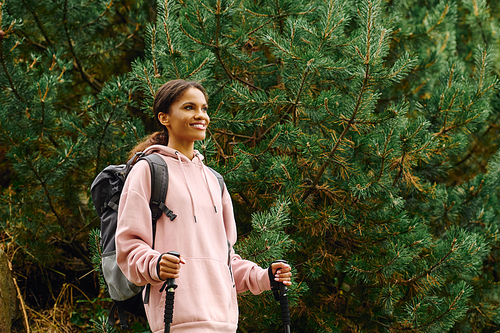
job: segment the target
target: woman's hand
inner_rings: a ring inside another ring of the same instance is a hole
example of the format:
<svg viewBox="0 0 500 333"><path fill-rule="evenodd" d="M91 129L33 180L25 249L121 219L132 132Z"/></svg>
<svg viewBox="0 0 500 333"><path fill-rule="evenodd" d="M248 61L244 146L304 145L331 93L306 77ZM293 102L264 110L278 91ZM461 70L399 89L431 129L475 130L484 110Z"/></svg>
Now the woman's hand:
<svg viewBox="0 0 500 333"><path fill-rule="evenodd" d="M276 262L271 265L274 277L275 277L275 281L283 283L285 285L289 286L292 284L291 279L292 274L291 272L291 268L288 264L281 262Z"/></svg>
<svg viewBox="0 0 500 333"><path fill-rule="evenodd" d="M179 273L181 266L181 264L185 264L185 262L182 257L183 256L177 257L167 253L168 254L163 254L159 263L159 270L158 275L161 280L166 280L170 278L174 278L174 279L179 277Z"/></svg>

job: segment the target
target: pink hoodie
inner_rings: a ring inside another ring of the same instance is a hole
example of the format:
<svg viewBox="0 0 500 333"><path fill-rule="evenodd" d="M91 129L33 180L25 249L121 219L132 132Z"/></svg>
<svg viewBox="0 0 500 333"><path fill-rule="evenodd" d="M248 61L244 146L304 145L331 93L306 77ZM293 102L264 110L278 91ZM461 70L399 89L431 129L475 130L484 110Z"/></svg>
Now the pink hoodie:
<svg viewBox="0 0 500 333"><path fill-rule="evenodd" d="M149 303L145 307L151 330L155 333L164 331L164 318L165 290L162 294L158 291L164 283L158 278L157 263L160 255L169 251L178 251L187 263L181 267L179 278L175 280L178 286L175 292L172 333L236 332L238 319L237 293L250 290L254 295L270 289L270 282L266 270L249 261L243 260L231 249L237 239L237 235L231 199L226 187L221 195L219 181L202 162L203 156L196 152L193 161L171 148L157 144L147 149L146 153L159 153L166 160L169 171L169 183L166 206L176 214L177 218L172 221L163 214L157 224L155 248L151 249L152 239L151 213L149 206L151 179L148 163L142 160L134 166L126 181L120 200L116 235L117 259L118 265L129 280L138 285L152 284ZM228 250L230 250L231 269L228 265Z"/></svg>

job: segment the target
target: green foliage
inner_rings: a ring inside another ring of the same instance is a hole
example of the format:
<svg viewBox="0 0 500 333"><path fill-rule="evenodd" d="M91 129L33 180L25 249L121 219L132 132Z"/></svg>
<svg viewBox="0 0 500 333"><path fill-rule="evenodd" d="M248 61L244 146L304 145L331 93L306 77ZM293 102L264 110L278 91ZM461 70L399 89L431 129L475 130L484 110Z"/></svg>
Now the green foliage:
<svg viewBox="0 0 500 333"><path fill-rule="evenodd" d="M101 305L103 300L99 299L94 299L92 300L83 300L78 302L80 305L85 304L86 311L74 311L71 315L70 319L71 323L83 329L87 329L89 332L90 324L91 322L95 328L96 326L96 332L107 332L112 333L115 331L106 324L107 315L106 317L107 310ZM93 317L97 318L97 320L91 319ZM89 315L91 316L89 319Z"/></svg>
<svg viewBox="0 0 500 333"><path fill-rule="evenodd" d="M241 1L161 2L156 26L151 26L146 61L137 61L133 74L143 85L144 92L153 97L155 87L172 78L190 78L199 67L206 71L200 79L210 93L211 123L208 141L211 147L210 163L222 171L235 202L242 238L237 249L245 257L261 262L267 256L284 255L296 264L301 300L294 304L298 331L367 331L404 330L440 332L495 323L496 296L490 298L480 289L489 285L498 268L493 260L489 273L484 267L498 244L498 187L486 187L483 176L494 177L495 171L479 172L484 165L495 163L491 153L476 149L481 141L495 147L497 140L483 135L497 125L495 58L499 55L494 39L497 29L485 2L409 1L387 4L381 1ZM262 331L279 326L279 320L262 316L261 301L244 296L240 297L242 329ZM277 198L288 198L290 213L284 234L272 236L272 222L280 223L272 208ZM488 43L475 43L471 37L482 29ZM276 244L290 241L293 246L281 246L282 253L273 253ZM479 319L475 312L488 309L488 315ZM269 213L251 215L255 210Z"/></svg>
<svg viewBox="0 0 500 333"><path fill-rule="evenodd" d="M44 1L21 0L1 2L0 28L2 32L0 40L0 148L2 170L8 170L1 178L0 209L0 234L3 241L16 255L13 260L14 269L19 273L19 283L32 309L51 308L60 301L55 297L68 283L80 286L86 294L98 295L99 291L97 275L87 274L93 267L88 257L87 240L89 230L99 225L89 199L89 188L92 180L98 171L111 162L123 160L129 150L145 133L143 121L131 118L136 109L135 87L127 77L116 75L129 71L132 58L143 53L143 29L151 14L149 1L108 0L78 1ZM29 314L33 320L38 316ZM65 324L53 323L57 327Z"/></svg>
<svg viewBox="0 0 500 333"><path fill-rule="evenodd" d="M154 20L145 1L94 1L86 6L77 1L27 1L3 4L1 26L6 35L0 41L0 141L13 176L2 192L0 223L9 240L44 265L53 265L71 255L86 261L83 235L98 225L87 192L94 175L110 162L124 161L126 152L145 135L155 91L166 81L177 78L200 81L208 91L211 122L206 139L196 145L210 165L223 174L234 203L240 237L236 250L244 257L267 266L273 259L286 258L294 268L294 285L290 293L293 332L474 332L500 329L499 251L500 109L498 86L499 35L498 22L500 6L493 1L449 0L407 1L355 0L254 0L158 1ZM240 295L240 331L274 332L280 328L279 308L268 292L260 296Z"/></svg>
<svg viewBox="0 0 500 333"><path fill-rule="evenodd" d="M101 268L102 254L102 250L100 244L101 239L100 234L100 229L92 229L89 235L89 250L92 266L93 264L94 271L98 273L99 283L101 290L106 290L106 286L102 272Z"/></svg>
<svg viewBox="0 0 500 333"><path fill-rule="evenodd" d="M286 199L285 201L278 201L267 213L259 212L252 214L252 224L253 230L243 241L237 244L235 250L244 257L261 265L264 267L266 262L270 264L274 259L283 257L293 245L288 235L283 232L288 223L288 207L289 203ZM261 252L261 244L266 243L265 252Z"/></svg>
<svg viewBox="0 0 500 333"><path fill-rule="evenodd" d="M110 327L107 323L107 317L105 316L99 316L97 320L93 319L91 321L94 325L94 332L105 333L114 333L117 331L112 327Z"/></svg>
<svg viewBox="0 0 500 333"><path fill-rule="evenodd" d="M111 73L124 65L118 56L123 55L125 48L134 46L129 38L137 34L135 21L148 19L139 5L129 15L126 22L117 23L120 11L130 6L127 2L94 1L89 6L77 1L48 2L25 1L7 3L2 6L2 29L5 34L0 43L1 83L4 88L0 94L0 141L14 175L2 194L2 229L11 237L10 241L15 243L39 263L51 265L65 257L62 248L70 247L79 259L88 262L86 254L81 248L81 242L88 232L87 228L95 222L95 215L89 214L87 189L93 176L112 160L125 154L131 145L145 134L141 120L130 120L130 113L136 106L132 98L135 88L126 77L111 77ZM116 24L115 29L108 28Z"/></svg>

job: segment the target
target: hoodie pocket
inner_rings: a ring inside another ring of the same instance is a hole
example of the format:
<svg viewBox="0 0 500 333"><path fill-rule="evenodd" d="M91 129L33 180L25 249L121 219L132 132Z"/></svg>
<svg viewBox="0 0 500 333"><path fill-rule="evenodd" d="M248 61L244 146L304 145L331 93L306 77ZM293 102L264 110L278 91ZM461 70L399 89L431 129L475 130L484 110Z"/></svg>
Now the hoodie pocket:
<svg viewBox="0 0 500 333"><path fill-rule="evenodd" d="M175 292L174 309L174 325L182 323L201 321L210 321L224 323L237 324L238 318L237 296L230 271L227 264L213 259L199 258L185 258L186 263L182 268L178 282L178 287Z"/></svg>

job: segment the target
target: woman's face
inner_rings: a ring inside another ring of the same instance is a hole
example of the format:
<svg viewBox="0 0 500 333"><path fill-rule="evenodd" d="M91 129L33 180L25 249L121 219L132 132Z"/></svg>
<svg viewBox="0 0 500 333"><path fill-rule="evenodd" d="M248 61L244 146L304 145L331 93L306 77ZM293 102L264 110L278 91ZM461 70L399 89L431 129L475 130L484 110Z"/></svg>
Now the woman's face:
<svg viewBox="0 0 500 333"><path fill-rule="evenodd" d="M190 86L175 102L170 105L170 112L167 114L159 112L158 117L160 121L167 129L169 133L169 144L180 145L192 144L196 141L205 139L206 130L210 121L207 111L208 107L204 93L196 88Z"/></svg>

